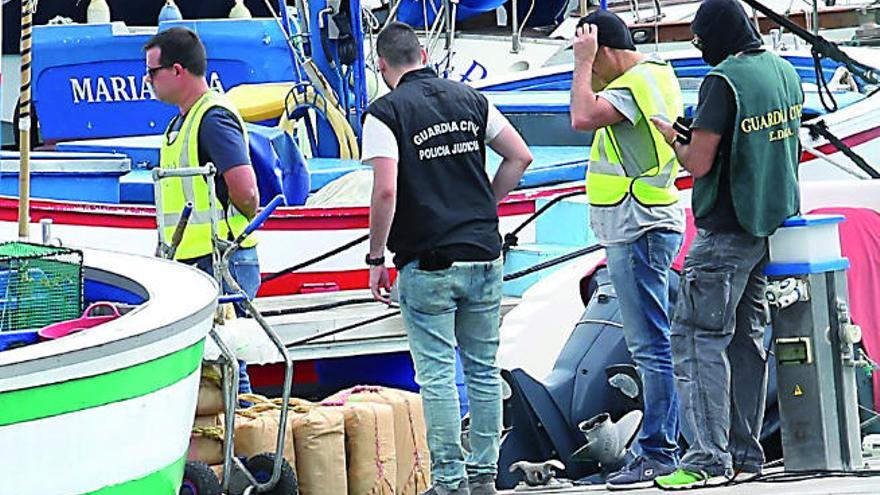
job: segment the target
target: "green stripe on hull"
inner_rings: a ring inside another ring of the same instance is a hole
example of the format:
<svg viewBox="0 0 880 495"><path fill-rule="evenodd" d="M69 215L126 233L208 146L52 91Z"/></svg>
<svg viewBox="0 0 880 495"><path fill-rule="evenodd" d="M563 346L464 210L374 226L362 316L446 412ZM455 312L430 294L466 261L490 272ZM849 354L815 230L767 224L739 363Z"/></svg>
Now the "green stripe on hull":
<svg viewBox="0 0 880 495"><path fill-rule="evenodd" d="M0 393L0 426L41 419L105 405L146 395L167 387L189 376L199 368L203 356L204 338L191 346L155 360L105 374L48 385L4 393Z"/></svg>
<svg viewBox="0 0 880 495"><path fill-rule="evenodd" d="M139 479L100 489L89 494L90 495L177 495L182 481L186 460L185 456L172 464L156 472Z"/></svg>

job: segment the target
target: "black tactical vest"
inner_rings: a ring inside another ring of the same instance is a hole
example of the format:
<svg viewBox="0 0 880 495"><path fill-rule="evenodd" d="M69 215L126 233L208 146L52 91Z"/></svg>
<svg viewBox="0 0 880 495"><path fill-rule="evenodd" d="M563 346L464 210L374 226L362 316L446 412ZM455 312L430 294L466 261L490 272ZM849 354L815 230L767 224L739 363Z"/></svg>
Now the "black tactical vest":
<svg viewBox="0 0 880 495"><path fill-rule="evenodd" d="M485 167L485 139L488 105L486 98L477 91L463 84L439 78L431 68L407 72L393 91L371 104L367 112L388 126L396 137L399 149L397 203L387 247L395 253L394 264L400 267L432 250L440 251L454 261L482 261L496 259L500 254L497 207Z"/></svg>

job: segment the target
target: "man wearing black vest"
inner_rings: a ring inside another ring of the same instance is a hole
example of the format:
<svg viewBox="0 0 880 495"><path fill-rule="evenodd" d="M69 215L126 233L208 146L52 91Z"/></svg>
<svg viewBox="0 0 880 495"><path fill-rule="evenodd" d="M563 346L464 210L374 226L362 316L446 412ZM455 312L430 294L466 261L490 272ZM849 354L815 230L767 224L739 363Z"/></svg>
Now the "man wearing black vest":
<svg viewBox="0 0 880 495"><path fill-rule="evenodd" d="M704 0L692 24L694 43L712 68L701 87L690 140L662 121L651 119L673 146L681 164L694 176L692 205L698 231L687 257L671 331L673 359L685 431L691 433L689 448L675 473L655 479L661 488L679 489L724 483L733 476L759 473L765 457L759 440L766 398L767 365L763 337L767 320L764 267L768 256L767 237L800 208L797 172L799 160L799 132L803 97L798 75L787 61L762 49L758 32L737 0Z"/></svg>
<svg viewBox="0 0 880 495"><path fill-rule="evenodd" d="M380 290L391 288L384 257L385 247L395 253L394 264L398 270L399 300L424 404L434 484L425 494L494 495L501 426L501 381L495 362L499 339L502 269L497 204L516 186L532 158L526 144L504 117L477 91L462 84L438 78L432 69L425 67L427 57L411 27L393 22L378 35L379 69L391 92L370 105L364 122L362 159L373 167L374 177L370 215L370 250L365 261L370 267L370 286L376 300L391 302ZM470 452L465 459L460 442L460 412L455 380L456 344L460 350L470 408ZM504 159L491 182L485 171L486 143Z"/></svg>

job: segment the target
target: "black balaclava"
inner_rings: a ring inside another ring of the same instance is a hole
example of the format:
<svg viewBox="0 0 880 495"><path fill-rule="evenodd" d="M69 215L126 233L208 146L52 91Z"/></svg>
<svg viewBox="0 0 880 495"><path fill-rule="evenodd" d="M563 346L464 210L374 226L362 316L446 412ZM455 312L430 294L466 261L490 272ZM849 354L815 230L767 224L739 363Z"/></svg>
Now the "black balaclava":
<svg viewBox="0 0 880 495"><path fill-rule="evenodd" d="M691 25L691 30L700 40L702 44L702 57L704 61L713 66L717 65L729 56L746 50L759 48L762 44L760 35L738 0L704 0L699 8Z"/></svg>

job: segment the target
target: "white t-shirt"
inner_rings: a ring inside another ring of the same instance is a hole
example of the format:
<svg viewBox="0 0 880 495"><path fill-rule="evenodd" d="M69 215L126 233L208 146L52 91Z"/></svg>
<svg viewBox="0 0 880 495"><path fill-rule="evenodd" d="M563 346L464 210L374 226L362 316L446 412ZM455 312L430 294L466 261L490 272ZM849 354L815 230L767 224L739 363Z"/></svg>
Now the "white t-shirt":
<svg viewBox="0 0 880 495"><path fill-rule="evenodd" d="M399 160L398 144L393 131L381 121L375 117L368 114L364 122L362 133L362 141L361 160L365 162L373 158L381 157ZM508 121L495 106L490 103L488 109L486 136L485 142L489 143L496 138L505 127L510 125Z"/></svg>

